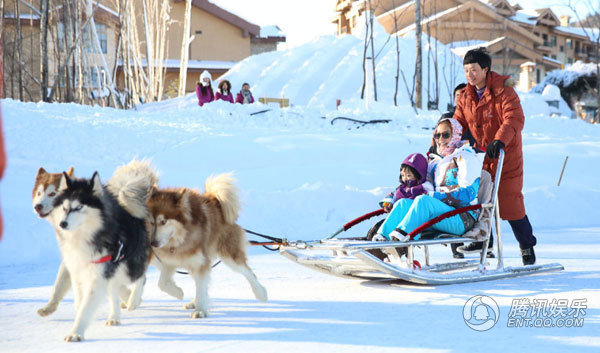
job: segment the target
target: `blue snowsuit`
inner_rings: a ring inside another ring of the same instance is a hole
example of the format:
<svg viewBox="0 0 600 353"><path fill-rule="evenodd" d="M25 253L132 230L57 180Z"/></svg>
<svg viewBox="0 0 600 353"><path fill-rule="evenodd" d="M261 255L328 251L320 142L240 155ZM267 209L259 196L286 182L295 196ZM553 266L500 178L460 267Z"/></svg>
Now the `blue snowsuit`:
<svg viewBox="0 0 600 353"><path fill-rule="evenodd" d="M388 239L391 232L398 228L408 233L429 220L457 208L477 204L477 200L483 157L478 156L470 146L466 145L457 149L451 154L443 158L438 158L430 163L428 169L428 177L435 187L435 191L417 197L413 200L409 199L401 199L396 202L392 210L378 232ZM461 235L466 231L464 222L459 214L445 219L434 225L430 228L449 234ZM478 211L470 211L471 216L476 220L478 216ZM419 234L413 239L419 239Z"/></svg>

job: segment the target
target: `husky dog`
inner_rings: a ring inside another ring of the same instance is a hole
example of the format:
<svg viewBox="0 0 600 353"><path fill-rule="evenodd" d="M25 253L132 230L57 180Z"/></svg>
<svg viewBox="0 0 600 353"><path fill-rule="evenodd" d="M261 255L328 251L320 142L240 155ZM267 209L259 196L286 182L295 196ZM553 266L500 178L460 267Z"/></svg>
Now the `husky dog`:
<svg viewBox="0 0 600 353"><path fill-rule="evenodd" d="M69 272L74 290L77 313L72 331L65 337L65 341L81 341L95 309L104 295L108 295L111 311L105 325L120 325L120 312L118 294L122 287L133 284L133 289L127 301L127 308L132 311L140 304L149 255L148 234L144 223L147 213L143 188L138 190L139 180L121 183L116 182L103 188L97 172L89 179L72 179L65 173L60 181L59 194L54 201L52 215L60 228L60 242L64 265ZM145 194L149 195L149 184ZM145 176L139 175L140 181Z"/></svg>
<svg viewBox="0 0 600 353"><path fill-rule="evenodd" d="M235 223L240 207L240 201L230 173L207 178L205 185L205 193L201 194L196 190L184 188L161 189L153 188L147 203L150 214L148 227L151 237L151 245L154 251L155 258L153 262L161 271L159 282L159 289L179 299L183 299L183 290L174 283L173 276L177 268L186 268L196 283L196 293L194 299L184 307L193 310L191 318L207 317L208 311L208 289L209 275L213 261L218 257L233 270L243 275L249 282L256 298L261 301L267 301L267 293L247 264L246 248L247 244L244 230Z"/></svg>
<svg viewBox="0 0 600 353"><path fill-rule="evenodd" d="M53 201L58 194L58 187L63 173L49 173L43 168L39 168L38 172L36 176L32 196L34 212L41 218L46 219L55 229L58 242L61 240L60 229L54 220L50 215L53 208L52 205ZM59 303L71 286L69 273L65 268L63 263L61 263L49 302L42 308L37 311L40 316L46 316L52 314L56 309ZM73 176L74 170L72 166L66 173L69 177Z"/></svg>
<svg viewBox="0 0 600 353"><path fill-rule="evenodd" d="M126 165L119 166L106 186L116 194L120 195L121 205L125 207L133 203L128 202L127 197L142 199L138 204L144 204L151 186L158 182L158 177L148 160L139 161L135 158ZM58 243L60 248L62 242L61 229L55 220L52 212L53 208L52 204L54 199L58 194L58 187L63 173L48 173L44 168L40 168L36 176L33 191L33 207L38 216L47 220L55 229ZM63 262L61 262L49 302L42 308L38 309L37 313L43 317L54 313L59 304L71 287L71 278ZM119 288L119 297L127 304L130 292L126 285ZM66 173L69 177L73 177L74 170L72 166ZM142 211L132 210L140 215ZM126 308L126 304L121 307ZM142 214L145 218L146 213Z"/></svg>

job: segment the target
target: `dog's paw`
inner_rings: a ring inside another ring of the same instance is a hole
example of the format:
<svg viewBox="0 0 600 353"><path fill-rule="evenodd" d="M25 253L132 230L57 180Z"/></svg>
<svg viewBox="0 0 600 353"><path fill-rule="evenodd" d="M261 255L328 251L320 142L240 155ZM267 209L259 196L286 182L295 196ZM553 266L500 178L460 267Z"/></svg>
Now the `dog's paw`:
<svg viewBox="0 0 600 353"><path fill-rule="evenodd" d="M65 337L64 340L67 342L79 342L83 341L83 335L80 335L75 333L71 333Z"/></svg>
<svg viewBox="0 0 600 353"><path fill-rule="evenodd" d="M138 302L134 302L136 303L132 303L129 305L125 305L125 307L127 310L128 311L132 311L136 310L139 306L140 303Z"/></svg>
<svg viewBox="0 0 600 353"><path fill-rule="evenodd" d="M195 303L193 302L191 302L184 305L185 310L186 309L195 309L196 307Z"/></svg>
<svg viewBox="0 0 600 353"><path fill-rule="evenodd" d="M178 287L175 287L172 293L170 293L172 296L180 300L183 300L184 294L184 293L182 289Z"/></svg>
<svg viewBox="0 0 600 353"><path fill-rule="evenodd" d="M55 311L57 307L56 305L48 305L38 310L37 311L38 315L42 316L43 317L47 316L55 312Z"/></svg>
<svg viewBox="0 0 600 353"><path fill-rule="evenodd" d="M268 300L268 296L267 292L265 288L261 286L258 286L254 292L256 299L262 302L266 302Z"/></svg>
<svg viewBox="0 0 600 353"><path fill-rule="evenodd" d="M201 310L196 310L191 313L191 318L196 319L200 318L204 318L207 317L207 313Z"/></svg>
<svg viewBox="0 0 600 353"><path fill-rule="evenodd" d="M106 326L119 326L121 324L119 319L108 319L105 323Z"/></svg>
<svg viewBox="0 0 600 353"><path fill-rule="evenodd" d="M161 285L161 283L159 283L159 288L164 292L173 297L174 297L179 300L183 300L184 294L183 290L179 287L175 285L169 286Z"/></svg>
<svg viewBox="0 0 600 353"><path fill-rule="evenodd" d="M140 296L136 298L130 298L126 306L127 310L130 311L136 310L141 304L142 300L141 296Z"/></svg>

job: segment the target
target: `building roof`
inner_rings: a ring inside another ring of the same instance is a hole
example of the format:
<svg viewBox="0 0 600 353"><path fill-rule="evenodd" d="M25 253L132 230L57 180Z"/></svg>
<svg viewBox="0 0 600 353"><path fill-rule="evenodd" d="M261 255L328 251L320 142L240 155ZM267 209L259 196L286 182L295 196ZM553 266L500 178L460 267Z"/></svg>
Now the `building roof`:
<svg viewBox="0 0 600 353"><path fill-rule="evenodd" d="M484 14L496 19L501 23L505 24L508 27L526 37L530 39L535 43L541 42L542 40L530 31L522 27L518 24L508 18L506 18L496 12L494 7L486 3L475 1L464 2L464 0L458 0L465 3L460 5L432 15L423 19L420 25L424 25L430 22L434 22L437 20L441 20L443 17L450 16L456 12L462 12L471 9L480 11ZM414 23L399 30L397 34L401 36L411 31L415 30L416 25Z"/></svg>
<svg viewBox="0 0 600 353"><path fill-rule="evenodd" d="M187 65L188 69L196 70L201 69L226 70L230 69L237 64L237 62L229 61L200 60L188 60ZM179 69L181 66L181 61L177 59L164 59L161 67L168 69L172 69L174 68ZM141 63L143 67L147 67L147 60L142 58ZM122 66L123 64L122 60L118 60L117 63L118 66ZM135 64L132 61L131 65Z"/></svg>
<svg viewBox="0 0 600 353"><path fill-rule="evenodd" d="M260 33L259 37L262 38L282 38L285 40L286 36L284 32L276 25L272 25L270 26L264 26L260 28Z"/></svg>
<svg viewBox="0 0 600 353"><path fill-rule="evenodd" d="M241 29L245 32L253 36L258 37L260 34L260 28L259 26L249 22L241 17L214 4L207 0L192 0L192 5L216 17L237 27ZM175 3L182 2L185 0L175 0Z"/></svg>

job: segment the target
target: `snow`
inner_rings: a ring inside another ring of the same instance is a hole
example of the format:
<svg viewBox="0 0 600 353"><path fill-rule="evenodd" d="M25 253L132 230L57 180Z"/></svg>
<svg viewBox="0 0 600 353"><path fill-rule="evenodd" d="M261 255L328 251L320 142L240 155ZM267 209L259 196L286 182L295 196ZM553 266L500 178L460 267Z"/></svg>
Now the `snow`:
<svg viewBox="0 0 600 353"><path fill-rule="evenodd" d="M542 96L548 104L558 104L558 107L554 106L549 107L553 110L551 114L561 115L566 117L571 116L572 112L565 100L562 97L560 93L560 88L554 85L549 84L543 89Z"/></svg>
<svg viewBox="0 0 600 353"><path fill-rule="evenodd" d="M550 72L545 76L543 81L531 89L531 92L541 93L546 85L553 84L562 87L568 87L580 77L588 77L596 75L597 71L597 65L593 63L583 63L582 61L578 61L573 64L568 66L562 70L554 70Z"/></svg>
<svg viewBox="0 0 600 353"><path fill-rule="evenodd" d="M335 108L336 100L341 99L342 105L360 100L363 73L362 68L363 36L361 25L355 35L333 36L323 36L308 43L283 51L270 52L249 57L242 61L223 76L231 82L234 90L238 90L244 82L248 82L255 97L289 98L292 105ZM432 38L431 43L431 56L429 54L427 38L423 35L423 95L425 102L428 96L427 89L428 65L426 59L431 57L430 94L433 100L434 90L433 82L435 77L433 59L437 42L440 77L453 78L440 80L440 107L446 107L451 100L454 87L462 81L462 59L453 54L450 49ZM376 78L378 89L378 101L387 104L393 104L396 70L396 55L395 38L390 38L381 25L375 21ZM414 32L404 37L399 39L401 63L415 62ZM398 102L408 102L407 90L400 75L398 86ZM414 65L402 65L401 69L408 82L414 76Z"/></svg>
<svg viewBox="0 0 600 353"><path fill-rule="evenodd" d="M246 80L252 82L255 96L287 94L295 105L285 109L262 105L232 105L221 100L198 108L194 94L158 103L150 103L128 111L71 104L23 103L8 99L1 100L8 165L0 190L5 232L0 248L0 344L3 352L151 352L314 352L452 352L561 351L597 352L600 345L598 326L600 319L600 233L598 172L600 163L600 126L562 117L553 117L541 94L519 92L526 118L523 134L525 204L538 240L538 263L562 262L566 269L561 272L480 283L442 286L420 286L397 282L349 280L314 272L259 247L250 248L249 264L270 293L268 303L255 302L247 282L221 264L212 272L210 317L193 320L180 302L158 290L158 271L150 267L141 307L134 312L123 312L121 327L103 326L109 307L103 303L86 333L84 344L67 344L62 341L74 321L73 295L69 293L53 315L42 319L35 312L48 301L60 259L53 228L33 213L30 193L38 167L54 172L74 166L76 175L90 177L95 170L105 182L117 167L135 157L150 158L161 174L160 186L201 187L210 174L234 171L244 206L238 223L248 229L293 240L322 239L353 218L377 208L378 201L396 186L400 163L409 153L427 151L439 112L413 111L402 92L398 108L390 105L393 59L383 50L378 65L379 102L366 111L358 98L361 78L359 41L349 36L336 39L327 37L284 52L262 54L243 61L226 74L236 86ZM582 328L509 328L506 323L513 299L587 299L585 322ZM467 327L462 316L463 305L474 295L489 295L500 305L499 323L487 332L477 332ZM519 248L506 221L502 223L506 266L520 266ZM409 38L402 41L405 76L412 77L414 55ZM389 124L361 126L333 119L339 115L359 119L392 119ZM188 276L176 275L188 301L195 286ZM364 222L343 236L363 236L373 222ZM434 258L451 260L449 248L431 248ZM568 161L560 186L556 184L566 156ZM334 97L344 100L336 111Z"/></svg>
<svg viewBox="0 0 600 353"><path fill-rule="evenodd" d="M268 26L262 26L260 30L260 37L262 38L277 37L285 37L285 33L277 26L275 25L272 25Z"/></svg>

